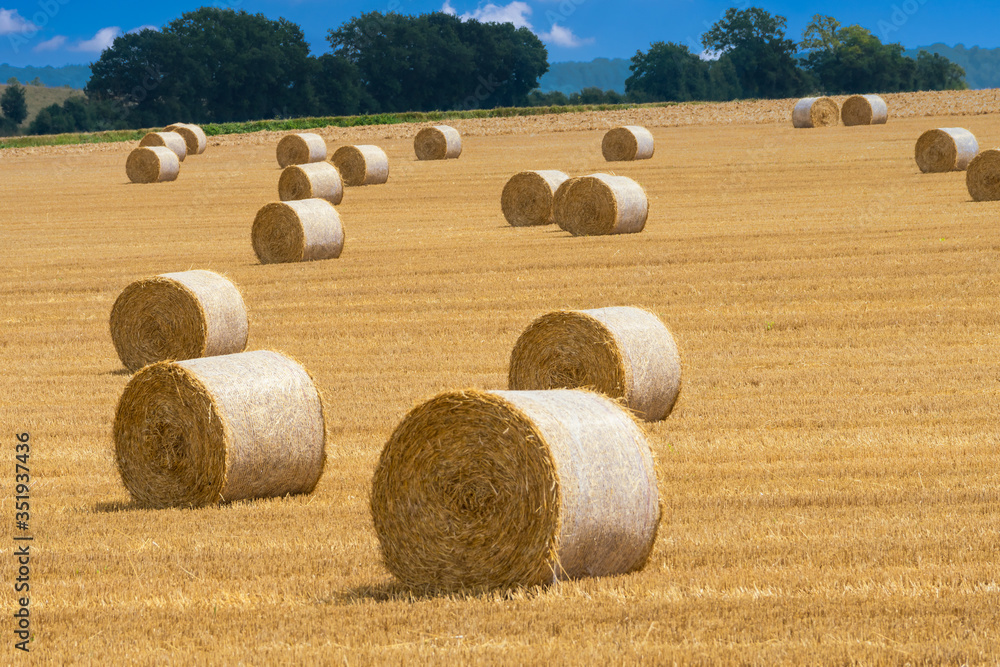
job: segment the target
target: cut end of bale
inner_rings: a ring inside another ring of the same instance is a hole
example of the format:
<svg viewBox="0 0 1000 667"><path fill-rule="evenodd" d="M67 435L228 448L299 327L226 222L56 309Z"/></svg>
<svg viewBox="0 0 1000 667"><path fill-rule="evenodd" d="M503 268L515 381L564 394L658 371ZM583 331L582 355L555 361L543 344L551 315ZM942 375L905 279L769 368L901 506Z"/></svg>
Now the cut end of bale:
<svg viewBox="0 0 1000 667"><path fill-rule="evenodd" d="M389 175L389 165L387 155L380 147L371 145L361 145L357 146L344 146L335 151L332 161L340 172L346 186L358 186L382 184L387 182Z"/></svg>
<svg viewBox="0 0 1000 667"><path fill-rule="evenodd" d="M648 215L648 202L645 191L638 183L626 177L603 174L596 174L579 178L572 178L564 182L556 192L554 199L554 220L561 228L576 236L636 233L643 231Z"/></svg>
<svg viewBox="0 0 1000 667"><path fill-rule="evenodd" d="M175 181L179 173L180 162L176 153L164 146L147 146L134 149L128 156L126 164L126 172L129 179L132 183L150 183Z"/></svg>
<svg viewBox="0 0 1000 667"><path fill-rule="evenodd" d="M962 128L939 128L926 131L919 137L915 147L915 160L922 173L938 173L965 170L979 151L978 143L975 137L968 131Z"/></svg>
<svg viewBox="0 0 1000 667"><path fill-rule="evenodd" d="M837 125L840 120L840 109L835 100L828 97L813 97L800 99L794 107L792 117L794 128L806 128L829 127Z"/></svg>
<svg viewBox="0 0 1000 667"><path fill-rule="evenodd" d="M291 165L283 170L278 183L279 198L283 201L298 200L315 198L324 199L334 204L340 204L343 198L343 185L340 174L334 165L326 161L297 165Z"/></svg>
<svg viewBox="0 0 1000 667"><path fill-rule="evenodd" d="M509 224L516 227L546 225L554 223L554 197L557 190L569 177L563 172L552 170L523 171L510 178L502 191L501 200L502 211Z"/></svg>
<svg viewBox="0 0 1000 667"><path fill-rule="evenodd" d="M166 132L155 132L146 134L140 142L139 146L160 146L167 147L177 155L179 161L184 161L187 153L187 145L183 137L179 133L172 131Z"/></svg>
<svg viewBox="0 0 1000 667"><path fill-rule="evenodd" d="M331 203L324 199L308 199L304 200L268 203L258 211L252 227L252 245L259 260L264 264L332 259L340 256L344 243L344 232L339 214Z"/></svg>
<svg viewBox="0 0 1000 667"><path fill-rule="evenodd" d="M888 117L888 109L885 100L877 95L854 95L846 99L841 109L841 117L845 126L869 125L886 124Z"/></svg>
<svg viewBox="0 0 1000 667"><path fill-rule="evenodd" d="M1000 149L989 149L979 154L969 163L966 178L969 193L975 201L1000 201Z"/></svg>
<svg viewBox="0 0 1000 667"><path fill-rule="evenodd" d="M639 126L625 126L608 131L602 141L602 151L604 158L608 161L628 161L648 159L652 157L654 152L654 140L652 135L646 128Z"/></svg>
<svg viewBox="0 0 1000 667"><path fill-rule="evenodd" d="M383 449L372 483L371 510L385 565L401 581L411 588L440 591L481 590L550 584L558 579L627 573L643 567L652 548L660 515L652 455L643 434L631 416L611 400L595 393L573 390L534 392L469 391L445 393L413 409L396 429Z"/></svg>
<svg viewBox="0 0 1000 667"><path fill-rule="evenodd" d="M457 130L449 126L440 125L422 129L414 138L414 149L418 160L437 160L458 158L462 151L461 137Z"/></svg>
<svg viewBox="0 0 1000 667"><path fill-rule="evenodd" d="M205 152L207 145L207 138L201 127L197 125L185 123L176 123L165 128L164 131L170 131L178 133L185 139L187 154L192 155L201 154Z"/></svg>
<svg viewBox="0 0 1000 667"><path fill-rule="evenodd" d="M327 148L324 140L320 135L313 133L298 133L284 136L278 143L276 150L276 155L278 163L281 168L293 165L325 161L327 156Z"/></svg>

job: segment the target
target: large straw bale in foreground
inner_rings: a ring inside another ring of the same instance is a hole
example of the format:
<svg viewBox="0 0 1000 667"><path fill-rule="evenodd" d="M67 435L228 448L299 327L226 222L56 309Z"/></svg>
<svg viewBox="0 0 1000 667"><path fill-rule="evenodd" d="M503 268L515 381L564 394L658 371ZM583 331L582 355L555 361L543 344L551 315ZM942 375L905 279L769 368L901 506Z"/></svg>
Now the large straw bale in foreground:
<svg viewBox="0 0 1000 667"><path fill-rule="evenodd" d="M965 170L979 151L978 143L974 135L963 128L939 128L926 131L919 137L915 147L915 159L922 173L935 173Z"/></svg>
<svg viewBox="0 0 1000 667"><path fill-rule="evenodd" d="M648 202L645 191L638 183L626 177L603 174L596 174L567 180L557 190L554 199L554 220L560 227L574 235L597 235L635 233L643 231L648 215Z"/></svg>
<svg viewBox="0 0 1000 667"><path fill-rule="evenodd" d="M414 149L418 160L437 160L458 158L462 151L462 143L460 134L452 127L444 125L439 125L420 130L414 140Z"/></svg>
<svg viewBox="0 0 1000 667"><path fill-rule="evenodd" d="M837 125L840 119L840 110L836 102L828 97L812 97L800 99L795 105L792 116L793 126L797 128L805 128L828 127Z"/></svg>
<svg viewBox="0 0 1000 667"><path fill-rule="evenodd" d="M312 492L322 474L325 460L325 428L322 400L308 373L294 361L274 352L259 351L178 362L161 362L144 368L129 381L119 402L113 428L116 461L123 483L137 504L147 507L194 507L243 499L275 497Z"/></svg>
<svg viewBox="0 0 1000 667"><path fill-rule="evenodd" d="M282 172L278 183L279 198L283 201L310 199L315 198L324 199L336 205L341 203L344 191L341 176L337 168L332 164L324 161L319 162L288 166Z"/></svg>
<svg viewBox="0 0 1000 667"><path fill-rule="evenodd" d="M283 168L292 165L326 161L327 151L325 141L320 135L313 133L299 133L283 136L277 145L276 156L279 165Z"/></svg>
<svg viewBox="0 0 1000 667"><path fill-rule="evenodd" d="M164 128L164 131L172 131L181 135L185 140L187 148L187 155L203 154L207 147L207 138L202 128L198 125L186 123L176 123Z"/></svg>
<svg viewBox="0 0 1000 667"><path fill-rule="evenodd" d="M257 212L252 229L252 245L259 260L263 263L296 262L338 258L341 254L344 243L344 232L340 216L332 204L324 199L307 199L295 201L268 203Z"/></svg>
<svg viewBox="0 0 1000 667"><path fill-rule="evenodd" d="M888 117L888 108L884 99L877 95L855 95L847 98L841 108L841 118L845 126L869 125L886 124Z"/></svg>
<svg viewBox="0 0 1000 667"><path fill-rule="evenodd" d="M609 307L582 311L556 311L539 317L521 334L512 351L508 376L508 387L513 390L534 390L564 388L589 388L620 400L641 418L651 421L663 420L673 409L681 390L681 365L679 353L673 335L655 314L636 307Z"/></svg>
<svg viewBox="0 0 1000 667"><path fill-rule="evenodd" d="M654 155L654 140L652 135L646 128L639 126L624 126L610 130L606 133L602 141L602 151L604 158L608 161L628 161L648 159Z"/></svg>
<svg viewBox="0 0 1000 667"><path fill-rule="evenodd" d="M179 173L180 162L176 153L164 146L145 146L134 149L129 155L126 162L126 175L132 183L150 183L175 181Z"/></svg>
<svg viewBox="0 0 1000 667"><path fill-rule="evenodd" d="M184 138L179 133L170 131L158 132L147 133L140 142L139 146L161 146L166 147L173 151L177 156L179 161L183 162L187 153L187 145Z"/></svg>
<svg viewBox="0 0 1000 667"><path fill-rule="evenodd" d="M501 200L502 211L509 224L516 227L527 226L547 225L554 222L554 197L556 190L569 178L564 172L553 170L544 170L540 171L522 171L510 178L502 191Z"/></svg>
<svg viewBox="0 0 1000 667"><path fill-rule="evenodd" d="M133 282L124 289L114 303L109 322L112 340L122 362L130 370L135 371L150 363L165 360L181 360L243 352L248 336L248 319L245 304L237 287L223 276L205 269L165 274Z"/></svg>
<svg viewBox="0 0 1000 667"><path fill-rule="evenodd" d="M995 201L1000 200L1000 149L989 149L979 154L969 163L966 178L967 186L970 194L975 201Z"/></svg>
<svg viewBox="0 0 1000 667"><path fill-rule="evenodd" d="M467 392L444 393L413 409L399 424L383 449L372 483L371 509L385 564L407 587L445 591L490 589L547 584L559 579L618 574L642 569L652 549L660 517L654 462L648 443L632 416L611 400L598 394L579 390Z"/></svg>
<svg viewBox="0 0 1000 667"><path fill-rule="evenodd" d="M382 184L387 182L389 175L389 162L386 154L380 147L372 145L359 145L357 146L341 146L334 154L332 159L347 186L358 186Z"/></svg>

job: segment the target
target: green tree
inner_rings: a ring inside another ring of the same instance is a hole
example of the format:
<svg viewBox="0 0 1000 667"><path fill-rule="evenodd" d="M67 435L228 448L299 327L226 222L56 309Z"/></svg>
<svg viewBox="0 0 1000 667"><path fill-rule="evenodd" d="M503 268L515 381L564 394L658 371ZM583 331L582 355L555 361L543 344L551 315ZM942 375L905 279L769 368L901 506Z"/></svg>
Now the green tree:
<svg viewBox="0 0 1000 667"><path fill-rule="evenodd" d="M0 99L0 110L2 110L4 117L8 119L16 126L21 124L27 116L28 112L24 87L18 84L14 84L7 87Z"/></svg>
<svg viewBox="0 0 1000 667"><path fill-rule="evenodd" d="M822 49L828 51L834 51L840 44L839 32L841 24L833 17L816 14L804 30L800 47L804 50L811 50Z"/></svg>
<svg viewBox="0 0 1000 667"><path fill-rule="evenodd" d="M690 51L687 46L671 42L656 42L651 44L647 52L637 51L630 65L631 76L625 81L626 93L648 99L663 101L683 101L708 99L708 64Z"/></svg>
<svg viewBox="0 0 1000 667"><path fill-rule="evenodd" d="M921 49L917 56L916 89L921 90L958 90L967 88L964 69L941 54L933 54Z"/></svg>

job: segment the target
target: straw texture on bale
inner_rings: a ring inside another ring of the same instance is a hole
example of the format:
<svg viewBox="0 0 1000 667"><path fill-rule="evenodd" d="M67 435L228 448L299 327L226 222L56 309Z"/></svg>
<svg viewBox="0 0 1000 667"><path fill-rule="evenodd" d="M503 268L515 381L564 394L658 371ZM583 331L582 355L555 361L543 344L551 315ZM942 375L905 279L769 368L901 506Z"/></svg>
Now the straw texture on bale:
<svg viewBox="0 0 1000 667"><path fill-rule="evenodd" d="M562 388L588 388L619 400L643 420L656 421L666 418L673 409L681 390L681 364L678 349L671 333L655 314L636 307L609 307L582 311L557 311L541 316L529 325L516 342L511 355L507 385L513 390L538 390Z"/></svg>
<svg viewBox="0 0 1000 667"><path fill-rule="evenodd" d="M183 272L169 273L133 282L124 289L113 304L109 323L112 340L122 363L130 370L135 371L150 363L165 360L181 360L243 352L248 336L248 319L245 304L237 287L225 277L211 271L192 270Z"/></svg>
<svg viewBox="0 0 1000 667"><path fill-rule="evenodd" d="M501 207L504 215L509 224L516 227L527 226L548 225L554 222L553 208L555 192L569 178L565 173L554 170L543 170L541 171L523 171L511 177L504 187L501 197Z"/></svg>
<svg viewBox="0 0 1000 667"><path fill-rule="evenodd" d="M627 161L648 159L652 157L654 152L654 140L652 135L646 128L639 126L625 126L610 130L605 135L602 141L602 152L606 161Z"/></svg>
<svg viewBox="0 0 1000 667"><path fill-rule="evenodd" d="M602 174L567 179L557 190L554 199L554 220L560 227L574 235L595 235L637 233L643 231L648 215L648 200L645 192L639 184L627 177Z"/></svg>
<svg viewBox="0 0 1000 667"><path fill-rule="evenodd" d="M336 205L341 203L344 191L340 173L333 164L325 161L319 162L288 166L282 172L278 183L279 198L283 201L310 199L315 198L324 199Z"/></svg>
<svg viewBox="0 0 1000 667"><path fill-rule="evenodd" d="M179 173L180 162L176 153L164 146L145 146L134 149L129 155L126 162L126 175L132 183L150 183L175 181Z"/></svg>
<svg viewBox="0 0 1000 667"><path fill-rule="evenodd" d="M828 127L838 125L840 118L840 110L836 102L828 97L812 97L800 99L796 104L793 110L792 118L794 127L802 128Z"/></svg>
<svg viewBox="0 0 1000 667"><path fill-rule="evenodd" d="M296 262L338 258L341 254L344 243L344 232L339 214L331 203L324 199L306 199L304 200L268 203L258 211L252 227L252 242L254 250L261 263Z"/></svg>
<svg viewBox="0 0 1000 667"><path fill-rule="evenodd" d="M458 158L462 151L462 143L460 134L453 127L442 125L421 129L414 139L414 149L418 160L437 160Z"/></svg>
<svg viewBox="0 0 1000 667"><path fill-rule="evenodd" d="M385 565L400 581L412 588L443 591L496 589L548 584L562 579L619 574L642 569L654 545L660 514L654 461L646 438L632 416L609 398L582 390L468 392L446 392L413 409L396 428L383 450L372 482L371 510Z"/></svg>
<svg viewBox="0 0 1000 667"><path fill-rule="evenodd" d="M321 397L309 375L298 363L272 351L256 351L231 355L149 365L136 374L126 387L118 403L113 429L116 462L122 481L136 503L147 508L194 507L253 498L265 498L312 492L322 474L325 461L325 424Z"/></svg>
<svg viewBox="0 0 1000 667"><path fill-rule="evenodd" d="M347 186L358 186L382 184L387 182L389 175L389 164L387 156L380 147L372 145L359 145L357 146L341 146L334 154L332 159Z"/></svg>
<svg viewBox="0 0 1000 667"><path fill-rule="evenodd" d="M885 100L877 95L854 95L847 98L841 108L841 118L845 126L886 124L888 117L888 109Z"/></svg>
<svg viewBox="0 0 1000 667"><path fill-rule="evenodd" d="M979 152L979 145L974 135L963 128L939 128L926 131L919 137L915 147L915 160L922 173L936 173L965 170Z"/></svg>
<svg viewBox="0 0 1000 667"><path fill-rule="evenodd" d="M278 143L276 150L277 163L283 168L292 165L324 161L327 156L327 148L324 140L320 135L312 133L300 133L283 136Z"/></svg>
<svg viewBox="0 0 1000 667"><path fill-rule="evenodd" d="M979 154L969 163L966 176L967 186L970 194L975 201L995 201L1000 200L1000 149L989 149Z"/></svg>
<svg viewBox="0 0 1000 667"><path fill-rule="evenodd" d="M173 131L159 132L147 133L140 142L139 146L161 146L166 147L173 151L177 156L179 161L184 161L187 153L187 145L184 138L178 133Z"/></svg>
<svg viewBox="0 0 1000 667"><path fill-rule="evenodd" d="M177 132L185 139L188 155L203 154L207 147L207 138L201 127L197 125L186 123L176 123L165 128L164 131L170 131Z"/></svg>

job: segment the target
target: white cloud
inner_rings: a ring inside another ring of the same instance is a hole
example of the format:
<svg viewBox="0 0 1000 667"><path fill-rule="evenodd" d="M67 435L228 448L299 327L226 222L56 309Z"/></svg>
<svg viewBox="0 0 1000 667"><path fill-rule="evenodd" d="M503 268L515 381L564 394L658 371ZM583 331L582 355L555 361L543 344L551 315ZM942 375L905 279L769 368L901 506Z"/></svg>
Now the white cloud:
<svg viewBox="0 0 1000 667"><path fill-rule="evenodd" d="M582 39L573 34L572 30L554 23L549 33L541 33L538 35L543 41L550 42L558 46L568 48L575 48L594 42L593 38Z"/></svg>
<svg viewBox="0 0 1000 667"><path fill-rule="evenodd" d="M110 47L115 38L121 33L121 29L115 26L100 29L93 38L79 42L70 49L74 51L99 53Z"/></svg>
<svg viewBox="0 0 1000 667"><path fill-rule="evenodd" d="M445 0L445 1L440 11L445 14L453 16L457 16L457 12L451 4L450 0Z"/></svg>
<svg viewBox="0 0 1000 667"><path fill-rule="evenodd" d="M66 37L61 35L56 35L50 39L43 41L36 45L33 49L34 52L54 51L63 47L66 42Z"/></svg>
<svg viewBox="0 0 1000 667"><path fill-rule="evenodd" d="M528 28L544 41L548 42L560 47L574 48L595 42L593 38L582 39L573 34L572 30L554 22L549 32L545 33L536 31L533 27L529 18L532 13L532 8L526 3L519 0L514 0L506 5L498 5L489 3L471 12L467 12L459 15L450 0L446 0L439 11L454 16L458 16L463 22L473 19L483 22L511 23L518 28Z"/></svg>
<svg viewBox="0 0 1000 667"><path fill-rule="evenodd" d="M12 10L0 8L0 34L10 34L18 32L35 32L39 29L35 25L20 16L16 9Z"/></svg>

